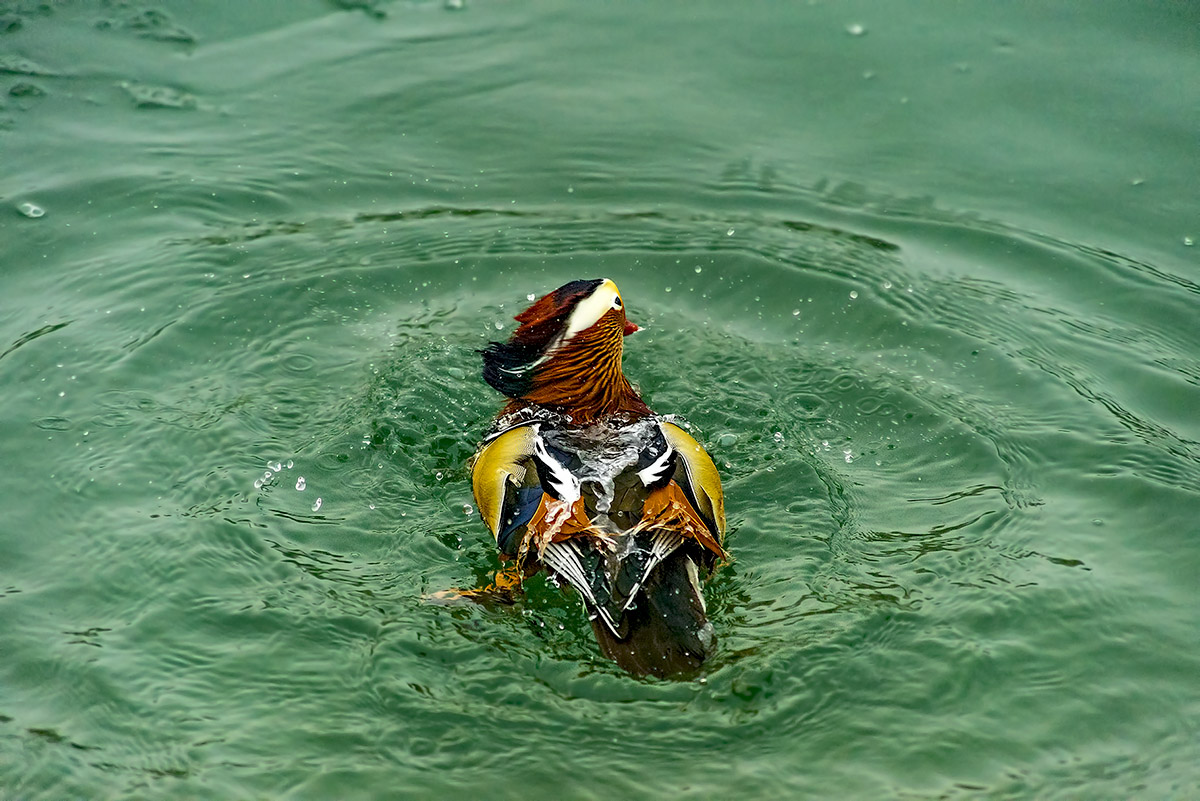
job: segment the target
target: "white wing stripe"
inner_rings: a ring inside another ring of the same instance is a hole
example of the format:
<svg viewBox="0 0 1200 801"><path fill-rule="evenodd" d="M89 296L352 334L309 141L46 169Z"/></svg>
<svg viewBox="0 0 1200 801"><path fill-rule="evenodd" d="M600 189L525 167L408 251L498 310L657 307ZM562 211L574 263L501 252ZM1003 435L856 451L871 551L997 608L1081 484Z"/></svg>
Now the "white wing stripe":
<svg viewBox="0 0 1200 801"><path fill-rule="evenodd" d="M589 608L597 612L609 630L616 636L616 625L605 609L597 603L585 576L575 548L571 544L561 543L549 543L543 555L543 559L548 566L563 577L585 597Z"/></svg>
<svg viewBox="0 0 1200 801"><path fill-rule="evenodd" d="M651 543L651 555L640 578L631 591L622 611L627 611L634 601L644 582L652 570L684 542L684 538L676 532L668 531L656 531Z"/></svg>
<svg viewBox="0 0 1200 801"><path fill-rule="evenodd" d="M579 480L563 465L550 455L540 435L535 439L534 448L535 456L549 470L550 474L547 478L547 483L556 490L561 501L572 504L581 497L581 488Z"/></svg>
<svg viewBox="0 0 1200 801"><path fill-rule="evenodd" d="M644 486L649 486L663 477L669 465L669 459L674 450L668 442L667 447L657 460L642 470L638 471L638 476L642 481Z"/></svg>

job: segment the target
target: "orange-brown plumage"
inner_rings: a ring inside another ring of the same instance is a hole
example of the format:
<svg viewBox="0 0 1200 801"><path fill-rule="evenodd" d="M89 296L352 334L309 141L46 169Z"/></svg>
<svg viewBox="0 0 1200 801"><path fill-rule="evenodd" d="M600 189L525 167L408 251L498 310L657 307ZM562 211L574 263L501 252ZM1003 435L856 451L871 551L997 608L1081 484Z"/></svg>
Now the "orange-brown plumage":
<svg viewBox="0 0 1200 801"><path fill-rule="evenodd" d="M725 559L727 555L718 539L709 530L707 526L688 500L678 483L671 482L664 486L650 493L642 507L642 518L638 525L646 530L665 529L678 531L693 539L718 558Z"/></svg>
<svg viewBox="0 0 1200 801"><path fill-rule="evenodd" d="M531 387L522 396L511 401L504 412L512 412L524 406L535 405L555 409L570 417L573 425L585 426L607 417L618 414L633 418L650 415L651 411L624 375L622 369L622 342L627 324L623 310L614 309L605 313L595 325L573 337L558 350L533 377ZM530 327L545 325L546 320L537 320Z"/></svg>

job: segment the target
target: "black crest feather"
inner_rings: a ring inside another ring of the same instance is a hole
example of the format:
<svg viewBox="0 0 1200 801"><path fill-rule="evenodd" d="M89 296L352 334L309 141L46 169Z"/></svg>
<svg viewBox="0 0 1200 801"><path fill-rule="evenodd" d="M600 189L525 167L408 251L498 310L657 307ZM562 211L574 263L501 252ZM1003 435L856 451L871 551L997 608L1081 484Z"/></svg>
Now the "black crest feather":
<svg viewBox="0 0 1200 801"><path fill-rule="evenodd" d="M483 361L483 379L495 389L510 398L519 398L531 388L533 377L528 367L540 354L540 347L535 343L526 343L514 342L502 343L493 341L484 349L480 351Z"/></svg>
<svg viewBox="0 0 1200 801"><path fill-rule="evenodd" d="M520 325L507 343L492 342L480 352L483 359L483 378L493 388L510 398L519 398L530 390L533 382L533 364L553 342L562 329L572 309L602 283L604 279L582 279L569 282L544 296L515 317Z"/></svg>

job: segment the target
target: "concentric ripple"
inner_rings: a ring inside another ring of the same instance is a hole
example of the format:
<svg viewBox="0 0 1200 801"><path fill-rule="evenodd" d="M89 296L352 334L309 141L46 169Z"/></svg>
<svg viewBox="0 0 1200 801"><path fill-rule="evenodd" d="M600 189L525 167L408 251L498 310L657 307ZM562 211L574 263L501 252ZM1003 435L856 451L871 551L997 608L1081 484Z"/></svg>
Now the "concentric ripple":
<svg viewBox="0 0 1200 801"><path fill-rule="evenodd" d="M69 591L50 577L83 559L100 567L61 625L33 617L23 641L62 629L58 671L113 702L71 716L70 743L115 785L133 789L148 775L320 793L349 748L361 772L404 776L408 786L483 788L497 770L521 773L528 787L550 788L566 741L577 769L599 771L619 755L621 733L638 726L642 759L671 761L685 726L694 753L751 766L765 759L813 762L871 741L874 767L853 779L858 787L883 787L907 770L918 773L951 754L1004 788L1020 781L984 764L1028 764L1077 714L1081 696L1148 665L1112 626L1145 598L1126 584L1132 501L1189 491L1199 480L1196 443L1145 402L1147 381L1167 391L1200 375L1185 333L1167 324L1149 331L1082 298L1033 296L997 275L1039 263L1068 262L1099 280L1149 282L1163 320L1187 303L1160 277L1069 246L968 222L939 228L810 202L811 219L762 213L574 213L437 207L220 229L165 244L153 259L184 263L199 301L165 315L121 316L118 352L75 325L29 332L6 355L65 357L96 375L88 398L32 421L43 436L74 438L90 455L63 465L57 479L97 506L79 549L46 560L38 589L5 600L33 605ZM467 462L501 400L478 379L478 349L512 331L512 316L534 296L576 277L614 278L642 332L627 341L626 369L655 410L679 415L713 454L726 484L732 558L707 588L722 649L699 683L634 681L597 655L578 601L537 578L515 607L438 606L425 600L432 592L481 584L498 565L490 539L471 507ZM1010 237L1016 265L963 270L980 238ZM152 299L171 295L153 263L125 276L125 289ZM845 778L833 767L805 787L762 767L778 791L826 791ZM169 737L146 739L131 722L148 711L171 723ZM1104 694L1093 702L1092 726L1133 701ZM1138 730L1134 742L1178 736L1170 716ZM1183 657L1155 665L1164 682L1194 667ZM1151 338L1161 358L1147 366L1136 357ZM261 710L301 709L287 726ZM1005 736L1013 728L1038 733L1028 745ZM1180 636L1182 622L1166 619L1161 636ZM263 770L279 772L280 785L257 783ZM156 380L150 364L167 364L170 381ZM880 725L894 726L887 742L871 739ZM299 767L279 762L283 752L302 755ZM518 738L521 750L485 747ZM666 773L653 792L676 786Z"/></svg>

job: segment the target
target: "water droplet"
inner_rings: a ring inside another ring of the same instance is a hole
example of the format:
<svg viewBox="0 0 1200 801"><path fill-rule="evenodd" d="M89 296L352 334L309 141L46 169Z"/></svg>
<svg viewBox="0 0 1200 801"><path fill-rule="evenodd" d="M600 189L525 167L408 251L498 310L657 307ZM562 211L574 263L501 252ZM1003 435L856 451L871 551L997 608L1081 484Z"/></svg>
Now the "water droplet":
<svg viewBox="0 0 1200 801"><path fill-rule="evenodd" d="M526 297L528 301L533 301L536 299L536 295L533 293L528 293Z"/></svg>
<svg viewBox="0 0 1200 801"><path fill-rule="evenodd" d="M269 469L275 472L280 472L282 469L282 465L279 461L267 464Z"/></svg>
<svg viewBox="0 0 1200 801"><path fill-rule="evenodd" d="M262 479L256 479L254 482L254 488L257 490L262 488L263 484L263 483Z"/></svg>
<svg viewBox="0 0 1200 801"><path fill-rule="evenodd" d="M504 325L502 321L496 321L494 324L494 328L498 331L503 329Z"/></svg>
<svg viewBox="0 0 1200 801"><path fill-rule="evenodd" d="M264 482L268 482L272 479L273 475L274 475L272 471L269 470L265 471L264 470L263 479Z"/></svg>
<svg viewBox="0 0 1200 801"><path fill-rule="evenodd" d="M892 282L887 280L885 280L882 285L883 289L887 290L892 288L893 286Z"/></svg>
<svg viewBox="0 0 1200 801"><path fill-rule="evenodd" d="M856 36L861 36L866 33L866 29L861 23L851 23L846 26L846 31L849 35Z"/></svg>
<svg viewBox="0 0 1200 801"><path fill-rule="evenodd" d="M315 501L312 507L312 511L315 512L319 511L322 505L322 498L318 497Z"/></svg>
<svg viewBox="0 0 1200 801"><path fill-rule="evenodd" d="M294 467L294 463L291 459L287 463L287 467L288 469L292 469Z"/></svg>
<svg viewBox="0 0 1200 801"><path fill-rule="evenodd" d="M41 207L31 202L26 201L18 204L18 211L23 215L30 218L39 218L45 215L45 210Z"/></svg>
<svg viewBox="0 0 1200 801"><path fill-rule="evenodd" d="M773 433L773 438L776 443L784 443L784 435L781 431L777 431Z"/></svg>
<svg viewBox="0 0 1200 801"><path fill-rule="evenodd" d="M1190 247L1195 245L1195 241L1191 236L1185 236L1183 239L1183 244Z"/></svg>
<svg viewBox="0 0 1200 801"><path fill-rule="evenodd" d="M702 272L702 268L701 266L697 266L693 269L696 274L700 274Z"/></svg>
<svg viewBox="0 0 1200 801"><path fill-rule="evenodd" d="M843 452L846 463L850 463L853 461L853 457L851 449L844 449Z"/></svg>
<svg viewBox="0 0 1200 801"><path fill-rule="evenodd" d="M374 503L370 503L369 502L368 507L371 511L376 509L376 505Z"/></svg>
<svg viewBox="0 0 1200 801"><path fill-rule="evenodd" d="M858 292L853 290L849 293L849 297L852 299L857 299L858 297Z"/></svg>
<svg viewBox="0 0 1200 801"><path fill-rule="evenodd" d="M796 317L800 316L801 312L799 308L792 310L792 316Z"/></svg>
<svg viewBox="0 0 1200 801"><path fill-rule="evenodd" d="M737 441L737 435L731 432L725 433L719 436L717 441L720 446L727 447L734 445Z"/></svg>
<svg viewBox="0 0 1200 801"><path fill-rule="evenodd" d="M464 515L468 516L472 514L474 510L473 506L469 503L465 503L462 508Z"/></svg>
<svg viewBox="0 0 1200 801"><path fill-rule="evenodd" d="M435 471L435 479L440 482L443 478L443 474L441 471L437 471L436 473Z"/></svg>
<svg viewBox="0 0 1200 801"><path fill-rule="evenodd" d="M730 227L727 231L727 236L733 236L735 233L735 229Z"/></svg>
<svg viewBox="0 0 1200 801"><path fill-rule="evenodd" d="M306 481L304 477L300 476L297 480L295 487L297 491L304 491L306 488Z"/></svg>

